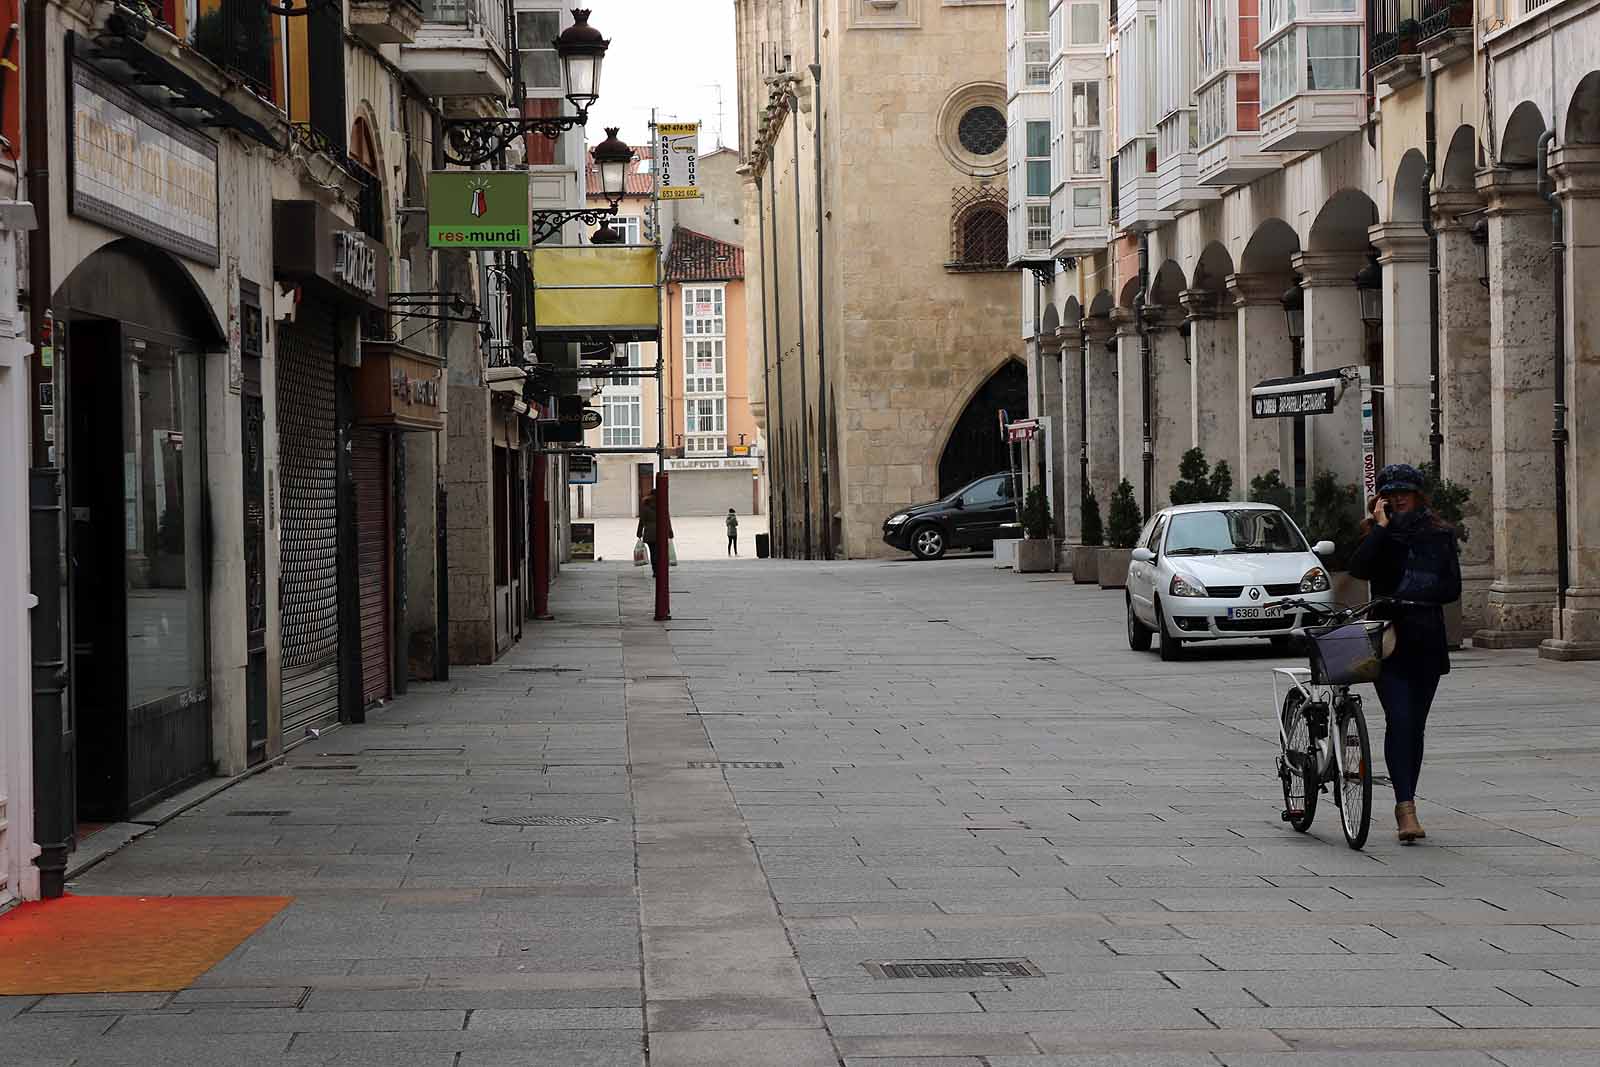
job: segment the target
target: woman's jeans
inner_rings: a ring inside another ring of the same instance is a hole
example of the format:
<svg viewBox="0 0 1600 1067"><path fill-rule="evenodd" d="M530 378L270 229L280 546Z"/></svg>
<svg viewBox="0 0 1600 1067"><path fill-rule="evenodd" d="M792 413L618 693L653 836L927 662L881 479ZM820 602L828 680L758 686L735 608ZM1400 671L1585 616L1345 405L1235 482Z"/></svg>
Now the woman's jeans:
<svg viewBox="0 0 1600 1067"><path fill-rule="evenodd" d="M1386 718L1384 753L1397 804L1413 801L1423 759L1425 723L1440 681L1441 674L1430 666L1398 664L1392 660L1384 662L1376 687Z"/></svg>

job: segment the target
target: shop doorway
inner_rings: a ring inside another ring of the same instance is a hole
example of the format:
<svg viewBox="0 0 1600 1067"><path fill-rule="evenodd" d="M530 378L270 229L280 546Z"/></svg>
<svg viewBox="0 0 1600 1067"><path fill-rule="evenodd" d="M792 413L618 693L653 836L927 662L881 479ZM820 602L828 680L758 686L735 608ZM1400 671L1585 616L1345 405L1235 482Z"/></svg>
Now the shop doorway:
<svg viewBox="0 0 1600 1067"><path fill-rule="evenodd" d="M185 341L116 321L76 319L68 327L66 460L71 620L71 669L79 819L91 821L117 821L212 773L205 578L203 385L200 355Z"/></svg>

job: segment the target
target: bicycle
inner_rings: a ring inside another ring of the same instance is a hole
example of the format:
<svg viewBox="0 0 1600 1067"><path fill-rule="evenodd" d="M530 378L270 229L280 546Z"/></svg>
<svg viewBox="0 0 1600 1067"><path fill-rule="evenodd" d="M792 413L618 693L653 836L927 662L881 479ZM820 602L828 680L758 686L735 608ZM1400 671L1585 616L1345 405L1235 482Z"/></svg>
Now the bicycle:
<svg viewBox="0 0 1600 1067"><path fill-rule="evenodd" d="M1312 825L1321 791L1330 784L1347 845L1355 851L1364 848L1371 825L1372 761L1369 734L1360 695L1350 693L1350 686L1376 680L1391 639L1388 622L1365 617L1375 606L1411 603L1380 597L1358 607L1329 612L1327 606L1296 599L1277 601L1274 606L1301 609L1320 621L1292 632L1308 644L1309 667L1280 667L1273 670L1280 745L1277 769L1285 800L1281 818L1299 832L1306 833ZM1280 701L1280 679L1288 685Z"/></svg>

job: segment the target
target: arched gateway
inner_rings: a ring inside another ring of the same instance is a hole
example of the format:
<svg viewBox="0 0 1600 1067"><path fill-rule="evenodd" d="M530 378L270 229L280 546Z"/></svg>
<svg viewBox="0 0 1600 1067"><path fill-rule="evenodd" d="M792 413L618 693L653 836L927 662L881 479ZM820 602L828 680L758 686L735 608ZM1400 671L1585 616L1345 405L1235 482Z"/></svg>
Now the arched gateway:
<svg viewBox="0 0 1600 1067"><path fill-rule="evenodd" d="M941 496L955 491L976 478L1007 469L1009 462L1006 446L1000 435L999 412L1004 408L1013 419L1024 417L1028 409L1027 394L1027 373L1023 364L1015 359L1005 361L971 397L947 439L939 462L938 485Z"/></svg>

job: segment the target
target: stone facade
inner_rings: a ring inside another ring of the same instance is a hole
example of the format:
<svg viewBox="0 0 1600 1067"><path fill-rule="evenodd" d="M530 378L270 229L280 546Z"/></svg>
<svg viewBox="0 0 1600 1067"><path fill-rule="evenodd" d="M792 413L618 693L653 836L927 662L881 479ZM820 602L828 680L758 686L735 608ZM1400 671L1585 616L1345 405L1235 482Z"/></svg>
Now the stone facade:
<svg viewBox="0 0 1600 1067"><path fill-rule="evenodd" d="M825 6L814 28L807 7L790 0L747 0L737 6L741 127L750 179L745 209L748 276L765 287L750 297L750 381L777 484L776 551L792 556L893 554L881 541L881 521L899 507L940 496L941 458L969 403L998 371L1022 356L1013 281L995 268L1004 266L1004 147L978 156L963 146L958 126L976 108L993 108L1004 122L1004 7L995 3L942 4L929 1ZM1000 197L1000 252L985 259L982 226L990 193ZM822 177L820 288L818 281L817 128L819 121ZM771 395L755 397L765 379Z"/></svg>

